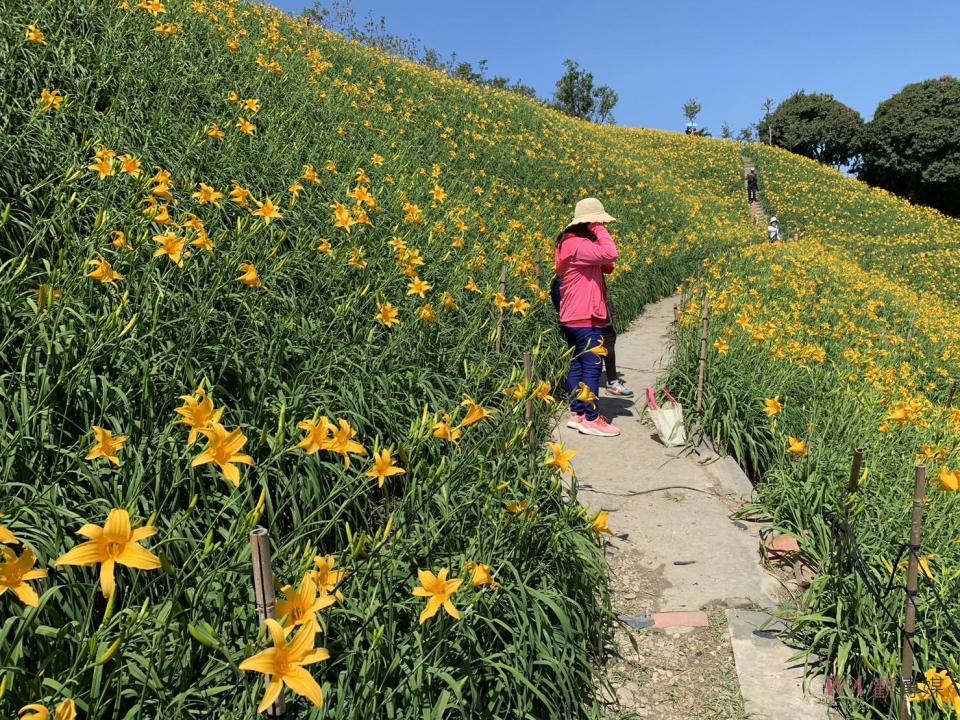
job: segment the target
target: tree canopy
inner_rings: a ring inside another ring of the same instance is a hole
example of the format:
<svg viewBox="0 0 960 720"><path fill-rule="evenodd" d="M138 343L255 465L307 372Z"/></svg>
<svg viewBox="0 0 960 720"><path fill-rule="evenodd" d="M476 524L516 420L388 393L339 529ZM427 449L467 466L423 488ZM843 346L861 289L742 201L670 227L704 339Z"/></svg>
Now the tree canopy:
<svg viewBox="0 0 960 720"><path fill-rule="evenodd" d="M960 214L960 80L951 76L909 85L879 105L867 134L861 178L873 184L953 214Z"/></svg>
<svg viewBox="0 0 960 720"><path fill-rule="evenodd" d="M567 58L564 62L565 71L556 84L554 99L554 107L572 116L600 123L607 122L614 122L612 111L619 99L617 92L607 86L594 86L594 74L581 68L576 61Z"/></svg>
<svg viewBox="0 0 960 720"><path fill-rule="evenodd" d="M862 150L865 130L864 121L858 113L837 100L831 95L798 91L780 104L774 112L766 115L758 124L758 135L762 138L771 138L773 144L793 152L837 167L855 162Z"/></svg>

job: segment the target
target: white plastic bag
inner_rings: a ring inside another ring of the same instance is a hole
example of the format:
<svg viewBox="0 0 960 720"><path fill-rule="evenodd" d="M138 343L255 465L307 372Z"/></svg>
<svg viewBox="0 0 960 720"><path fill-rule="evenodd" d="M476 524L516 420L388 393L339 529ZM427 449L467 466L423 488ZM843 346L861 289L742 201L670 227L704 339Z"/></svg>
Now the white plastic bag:
<svg viewBox="0 0 960 720"><path fill-rule="evenodd" d="M657 403L653 387L647 389L648 412L662 443L667 446L681 446L687 443L685 428L683 422L682 407L665 388L663 390L670 402L669 406L660 407Z"/></svg>

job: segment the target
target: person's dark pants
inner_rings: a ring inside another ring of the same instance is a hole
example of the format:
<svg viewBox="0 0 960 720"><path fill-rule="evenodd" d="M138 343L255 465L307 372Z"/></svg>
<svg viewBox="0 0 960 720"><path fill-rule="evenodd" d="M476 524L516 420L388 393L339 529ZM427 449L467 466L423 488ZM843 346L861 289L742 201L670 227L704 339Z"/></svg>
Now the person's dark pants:
<svg viewBox="0 0 960 720"><path fill-rule="evenodd" d="M618 379L618 374L616 366L615 346L617 335L613 325L612 324L602 329L602 337L607 353L603 360L608 384Z"/></svg>
<svg viewBox="0 0 960 720"><path fill-rule="evenodd" d="M579 387L582 382L598 397L600 392L599 386L602 367L601 357L587 350L600 345L603 335L603 330L599 328L575 328L560 325L569 346L573 348L570 370L566 380L566 390L572 413L584 415L590 422L599 416L599 410L595 400L587 402L576 399L579 392Z"/></svg>
<svg viewBox="0 0 960 720"><path fill-rule="evenodd" d="M757 188L748 188L748 202L756 202L758 198L758 192Z"/></svg>

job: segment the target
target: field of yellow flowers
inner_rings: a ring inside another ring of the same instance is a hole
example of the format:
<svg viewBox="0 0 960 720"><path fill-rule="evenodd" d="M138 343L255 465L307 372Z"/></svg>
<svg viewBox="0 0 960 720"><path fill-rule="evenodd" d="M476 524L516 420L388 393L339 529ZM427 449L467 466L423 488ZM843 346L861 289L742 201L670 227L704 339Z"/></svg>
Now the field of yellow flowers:
<svg viewBox="0 0 960 720"><path fill-rule="evenodd" d="M581 195L596 194L618 218L622 257L612 284L624 321L694 272L700 260L756 235L742 200L737 146L659 133L592 127L503 92L483 90L375 53L266 7L230 0L37 0L7 4L0 19L0 549L0 715L45 718L250 718L282 697L292 718L595 717L612 619L596 522L559 483L570 453L544 442L532 464L527 455L525 402L533 399L536 437L543 439L555 408L563 351L547 295L553 239ZM258 524L270 530L278 621L260 628L254 606L249 533ZM523 352L534 352L533 382L523 381Z"/></svg>
<svg viewBox="0 0 960 720"><path fill-rule="evenodd" d="M841 703L851 718L887 717L892 698L875 688L899 676L905 571L897 552L908 541L915 464L926 464L929 478L921 552L928 581L922 580L918 599L917 680L948 672L960 678L960 643L955 622L960 582L960 403L955 380L960 374L960 323L955 282L960 246L960 223L840 176L836 172L776 149L752 146L748 151L757 162L767 209L804 234L799 242L752 245L741 254L710 259L689 283L675 383L689 389L697 380L699 314L705 296L711 308L705 427L761 481L757 514L768 515L781 530L794 534L819 573L803 600L808 610L793 626L799 640L822 660L818 669L846 684ZM872 583L866 583L848 560L837 560L835 529L855 447L866 449L860 492L854 496L854 526ZM915 695L914 718L934 718L960 710L960 696L946 684L935 708L930 693ZM890 595L875 597L869 587L886 589L892 584ZM858 677L866 691L856 691Z"/></svg>

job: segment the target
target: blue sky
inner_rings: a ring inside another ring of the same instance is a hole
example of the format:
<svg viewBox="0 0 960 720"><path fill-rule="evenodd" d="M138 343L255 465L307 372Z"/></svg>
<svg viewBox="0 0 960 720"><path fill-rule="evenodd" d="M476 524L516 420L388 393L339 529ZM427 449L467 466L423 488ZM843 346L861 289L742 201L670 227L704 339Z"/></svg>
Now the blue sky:
<svg viewBox="0 0 960 720"><path fill-rule="evenodd" d="M696 98L704 108L698 122L716 134L727 120L736 130L758 119L766 96L780 101L798 89L831 93L869 119L877 104L911 82L960 73L960 44L956 41L960 18L960 3L956 0L833 0L696 2L692 0L573 2L569 0L501 1L353 0L359 15L385 15L390 32L414 36L447 56L455 50L459 60L489 60L489 74L501 74L534 86L542 97L551 97L565 58L572 58L594 73L597 83L611 85L621 96L615 114L618 124L681 131L685 123L680 106L689 98ZM312 4L312 0L273 0L273 4L294 13Z"/></svg>

